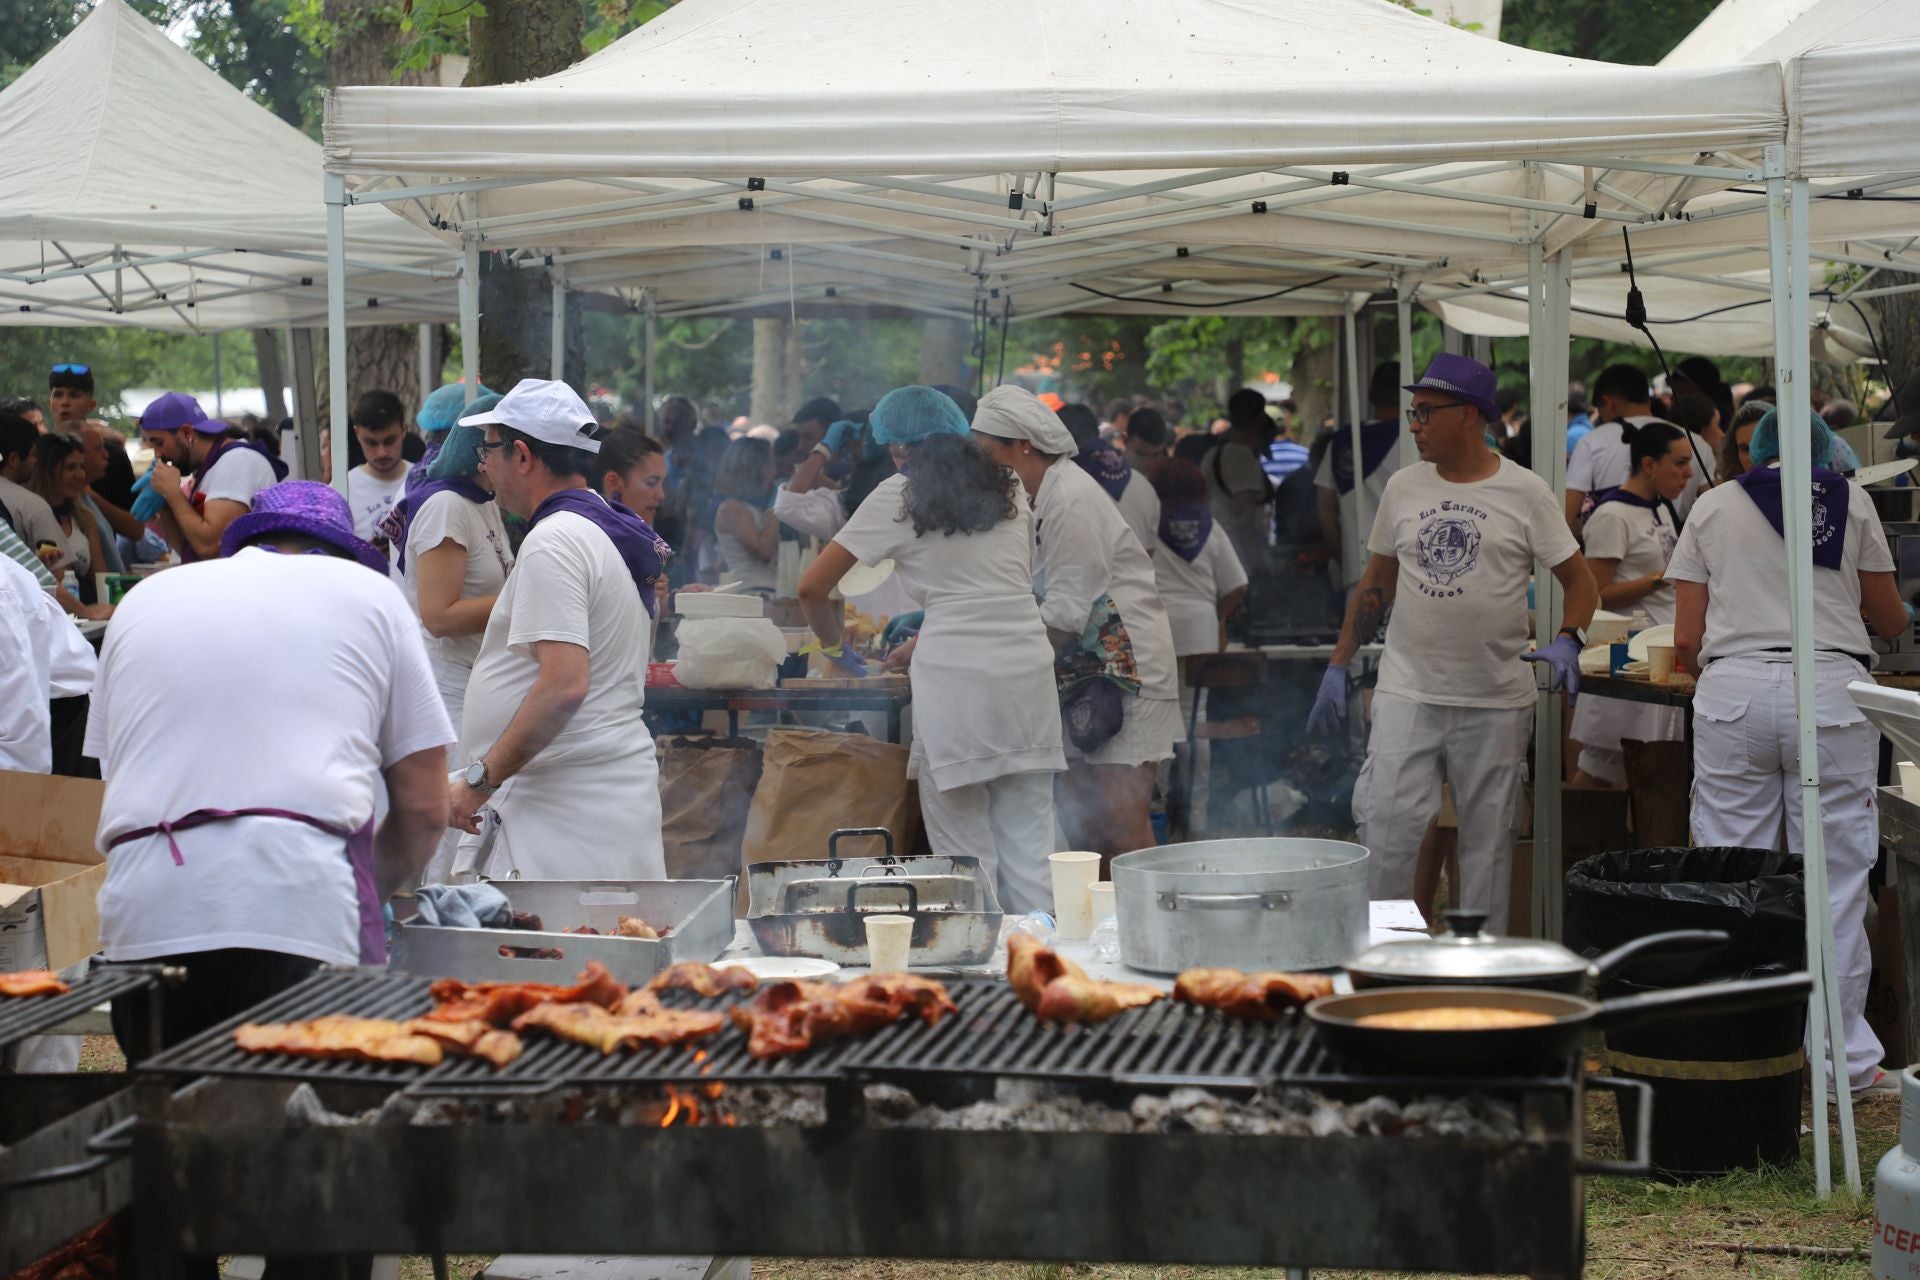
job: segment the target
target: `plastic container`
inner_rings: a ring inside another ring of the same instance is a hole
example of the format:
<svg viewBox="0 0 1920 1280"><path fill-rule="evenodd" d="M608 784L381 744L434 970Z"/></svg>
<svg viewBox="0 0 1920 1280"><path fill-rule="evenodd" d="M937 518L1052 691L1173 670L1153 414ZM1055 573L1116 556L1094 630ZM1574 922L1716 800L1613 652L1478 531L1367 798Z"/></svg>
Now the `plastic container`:
<svg viewBox="0 0 1920 1280"><path fill-rule="evenodd" d="M1109 914L1097 922L1089 938L1089 957L1097 963L1116 964L1121 961L1118 920L1116 916Z"/></svg>
<svg viewBox="0 0 1920 1280"><path fill-rule="evenodd" d="M1010 935L1018 933L1033 937L1045 945L1052 945L1057 933L1053 916L1041 911L1034 911L1018 917L1007 916L1000 935L1000 942L1002 949Z"/></svg>

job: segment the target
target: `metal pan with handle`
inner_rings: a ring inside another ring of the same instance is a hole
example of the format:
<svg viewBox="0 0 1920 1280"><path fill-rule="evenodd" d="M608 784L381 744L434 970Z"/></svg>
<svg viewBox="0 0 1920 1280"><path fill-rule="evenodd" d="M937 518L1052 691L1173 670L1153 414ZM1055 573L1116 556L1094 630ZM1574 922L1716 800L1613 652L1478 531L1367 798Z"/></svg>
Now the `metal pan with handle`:
<svg viewBox="0 0 1920 1280"><path fill-rule="evenodd" d="M1581 1050L1587 1031L1625 1027L1703 1012L1727 1013L1806 1001L1812 986L1805 972L1757 979L1683 987L1602 1001L1549 991L1479 986L1420 986L1378 989L1323 998L1307 1006L1307 1015L1332 1052L1360 1063L1385 1064L1442 1072L1462 1072L1565 1059ZM1438 1030L1369 1026L1360 1020L1370 1015L1413 1010L1458 1008L1511 1010L1546 1016L1547 1021L1528 1026Z"/></svg>
<svg viewBox="0 0 1920 1280"><path fill-rule="evenodd" d="M1586 958L1551 940L1495 936L1484 931L1485 914L1451 911L1444 916L1450 930L1442 935L1376 944L1344 965L1355 990L1424 985L1515 987L1557 991L1575 995L1594 994L1604 977L1646 955L1726 945L1729 939L1725 932L1708 930L1669 931L1637 938L1588 962Z"/></svg>

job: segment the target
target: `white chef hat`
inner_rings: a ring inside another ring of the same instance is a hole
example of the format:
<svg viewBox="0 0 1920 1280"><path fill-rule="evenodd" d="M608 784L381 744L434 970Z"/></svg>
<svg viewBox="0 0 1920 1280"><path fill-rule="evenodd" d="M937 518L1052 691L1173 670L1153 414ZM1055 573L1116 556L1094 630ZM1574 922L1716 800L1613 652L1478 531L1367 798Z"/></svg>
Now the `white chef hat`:
<svg viewBox="0 0 1920 1280"><path fill-rule="evenodd" d="M1072 454L1077 450L1073 437L1056 414L1026 389L1013 385L1003 385L993 389L980 399L971 424L974 432L999 438L1029 441L1037 451L1051 455Z"/></svg>

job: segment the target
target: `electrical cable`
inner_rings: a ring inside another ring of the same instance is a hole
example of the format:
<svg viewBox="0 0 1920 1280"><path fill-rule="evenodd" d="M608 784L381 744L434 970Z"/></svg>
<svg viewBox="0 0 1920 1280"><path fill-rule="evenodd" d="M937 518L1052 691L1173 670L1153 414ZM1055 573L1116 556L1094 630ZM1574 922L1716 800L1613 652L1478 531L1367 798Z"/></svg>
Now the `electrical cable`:
<svg viewBox="0 0 1920 1280"><path fill-rule="evenodd" d="M1850 297L1844 300L1860 320L1866 332L1876 360L1880 365L1883 377L1887 379L1889 391L1889 399L1894 419L1898 420L1900 413L1897 391L1893 387L1890 367L1872 325L1865 312L1855 300Z"/></svg>
<svg viewBox="0 0 1920 1280"><path fill-rule="evenodd" d="M1211 310L1250 304L1282 297L1338 279L1339 275L1335 273L1293 286L1252 297L1230 299L1212 303L1195 303L1132 297L1114 294L1076 282L1071 283L1071 287L1110 300L1121 302L1142 302L1155 305L1194 310Z"/></svg>
<svg viewBox="0 0 1920 1280"><path fill-rule="evenodd" d="M1621 229L1629 278L1629 289L1626 304L1626 322L1646 336L1660 364L1670 388L1675 377L1649 326L1644 296L1637 285L1628 229L1624 225ZM1701 452L1699 440L1691 430L1685 430L1685 435L1703 481L1703 488L1712 488L1711 470ZM1676 528L1679 523L1676 512Z"/></svg>

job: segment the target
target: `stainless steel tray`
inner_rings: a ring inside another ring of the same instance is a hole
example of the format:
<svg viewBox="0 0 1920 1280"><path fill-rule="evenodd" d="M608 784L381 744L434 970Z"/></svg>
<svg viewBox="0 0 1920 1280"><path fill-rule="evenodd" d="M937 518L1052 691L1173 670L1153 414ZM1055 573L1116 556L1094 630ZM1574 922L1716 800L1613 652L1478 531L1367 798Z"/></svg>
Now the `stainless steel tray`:
<svg viewBox="0 0 1920 1280"><path fill-rule="evenodd" d="M399 922L392 931L390 968L400 972L473 981L569 982L591 959L601 962L615 977L630 984L644 983L674 962L715 960L732 941L734 879L614 882L513 880L494 882L517 911L539 914L547 930L468 929ZM621 917L636 915L665 934L658 940L571 934L565 930L585 925L610 933ZM515 951L552 948L561 954L550 958L500 953L503 947Z"/></svg>

